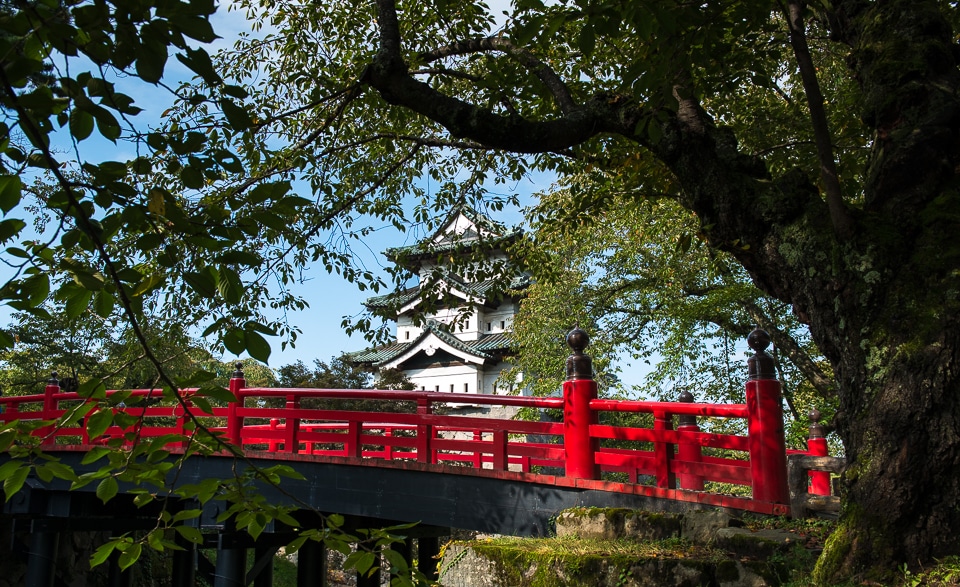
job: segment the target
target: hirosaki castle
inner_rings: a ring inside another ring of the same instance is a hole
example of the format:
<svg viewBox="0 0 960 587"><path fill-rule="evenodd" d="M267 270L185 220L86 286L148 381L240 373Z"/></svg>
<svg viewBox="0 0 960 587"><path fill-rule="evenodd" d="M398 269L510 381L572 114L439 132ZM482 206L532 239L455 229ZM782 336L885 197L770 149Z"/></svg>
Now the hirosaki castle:
<svg viewBox="0 0 960 587"><path fill-rule="evenodd" d="M396 321L396 341L386 345L349 354L349 361L376 371L395 368L402 370L418 390L475 394L505 394L522 384L518 377L508 383L498 380L502 372L511 368L510 351L512 325L519 306L519 299L529 282L528 278L510 270L510 262L504 247L521 236L521 231L508 231L468 207L458 207L452 211L435 233L411 246L389 249L385 253L390 261L418 274L417 285L391 294L368 299L364 304L374 314Z"/></svg>

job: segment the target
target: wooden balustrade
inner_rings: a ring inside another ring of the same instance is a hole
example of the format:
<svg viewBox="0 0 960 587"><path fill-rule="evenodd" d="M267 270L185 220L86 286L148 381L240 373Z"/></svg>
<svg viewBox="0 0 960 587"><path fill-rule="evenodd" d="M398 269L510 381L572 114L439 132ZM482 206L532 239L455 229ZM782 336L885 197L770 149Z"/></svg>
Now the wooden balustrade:
<svg viewBox="0 0 960 587"><path fill-rule="evenodd" d="M317 458L337 457L366 463L407 461L440 466L452 474L464 468L483 469L494 475L508 471L537 475L541 470L563 471L570 480L601 480L605 474L620 474L627 483L650 485L668 497L679 491L700 493L712 482L750 487L753 501L764 511L784 514L789 497L779 384L770 374L761 342L751 344L758 353L753 361L744 404L699 404L686 393L676 403L598 399L588 359L577 346L569 362L563 398L547 398L406 391L247 388L240 366L228 386L236 400L213 408L209 414L196 404L215 403L195 390L181 390L182 403L153 404L162 395L158 389L126 392L126 406L108 400L118 392L106 391L107 402L63 392L52 380L41 395L0 398L0 421L35 420L50 422L34 430L49 450L73 445L81 448L118 438L126 446L144 439L170 435L170 449L181 449L188 443L192 417L237 447L252 454L287 454ZM564 411L563 422L537 422L459 415L437 409L465 404ZM743 421L747 435L701 432L696 418L723 418ZM324 407L322 400L339 400L365 406L378 402L409 406L407 411L398 412ZM100 410L114 410L116 421L95 438L88 438L88 425ZM811 428L810 454L825 454L826 442ZM621 421L624 414L637 416L630 425L607 424L613 414ZM812 493L824 492L822 473L814 473ZM137 425L126 425L121 413ZM642 426L643 415L653 426Z"/></svg>

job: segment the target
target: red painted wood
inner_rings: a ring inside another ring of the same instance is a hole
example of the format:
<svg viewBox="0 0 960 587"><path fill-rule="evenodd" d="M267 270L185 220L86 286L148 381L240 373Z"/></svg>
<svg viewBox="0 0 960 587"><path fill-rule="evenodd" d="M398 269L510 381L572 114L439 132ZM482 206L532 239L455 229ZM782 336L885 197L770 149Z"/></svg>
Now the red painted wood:
<svg viewBox="0 0 960 587"><path fill-rule="evenodd" d="M678 459L691 463L700 463L702 458L702 449L700 444L694 440L691 435L699 432L699 426L696 424L682 424L677 427L678 432L681 433L681 442L678 443ZM704 490L704 476L684 471L680 476L680 486L684 489L699 491Z"/></svg>
<svg viewBox="0 0 960 587"><path fill-rule="evenodd" d="M749 450L753 484L753 498L759 501L779 503L789 503L789 493L786 476L786 457L785 438L779 382L776 379L750 380L746 385L746 397L749 414L748 425Z"/></svg>
<svg viewBox="0 0 960 587"><path fill-rule="evenodd" d="M599 447L599 440L590 433L591 425L597 425L597 412L591 409L591 400L595 400L597 393L597 383L592 380L567 380L563 385L564 417L564 446L566 454L565 470L568 477L584 479L595 479L599 477L600 469L595 460L595 454Z"/></svg>
<svg viewBox="0 0 960 587"><path fill-rule="evenodd" d="M825 471L809 471L809 475L811 479L809 493L815 495L831 495L830 477L830 473ZM828 456L828 448L826 438L812 438L808 440L808 449L807 454L815 456Z"/></svg>
<svg viewBox="0 0 960 587"><path fill-rule="evenodd" d="M671 465L674 455L674 445L665 441L663 432L672 430L672 416L665 412L655 412L654 429L659 439L654 442L655 475L658 488L676 489L676 477L672 470Z"/></svg>
<svg viewBox="0 0 960 587"><path fill-rule="evenodd" d="M363 466L427 467L451 474L470 474L513 479L502 475L526 474L531 482L588 487L614 487L619 491L720 505L768 513L782 510L786 505L782 415L779 410L779 387L776 381L750 382L747 387L748 403L715 405L675 402L638 402L595 399L596 384L587 380L567 382L563 399L418 392L242 388L242 378L231 380L231 390L241 401L214 409L214 417L195 410L188 400L195 390L182 390L186 405L133 407L124 410L143 422L128 431L112 426L106 435L126 438L126 443L167 434L188 436L188 412L252 454L266 454L278 460L303 459L345 460ZM56 419L86 399L50 385L42 395L0 398L0 421L19 419ZM565 423L531 422L435 414L435 406L457 403L564 409ZM389 413L365 410L316 410L301 407L305 398L408 401L417 413ZM682 415L747 419L750 435L742 436L699 432L695 426L673 427L673 416ZM83 422L71 427L46 427L37 431L47 444L57 443L56 449L83 449L107 439L87 439ZM654 414L654 428L621 427L596 424L603 410ZM754 499L721 496L699 491L707 481L751 485ZM598 479L601 472L624 473L633 483L614 484ZM531 473L541 467L566 468L566 477ZM640 443L638 448L602 447L601 443L615 440ZM259 408L265 398L285 398L284 408ZM130 395L135 398L156 396L157 390L135 390ZM557 439L559 443L527 442L527 435ZM825 452L825 443L810 445L810 454ZM659 488L634 483L652 476ZM189 438L172 443L169 450L182 450ZM722 450L732 458L713 456L703 449ZM72 439L81 445L64 445Z"/></svg>

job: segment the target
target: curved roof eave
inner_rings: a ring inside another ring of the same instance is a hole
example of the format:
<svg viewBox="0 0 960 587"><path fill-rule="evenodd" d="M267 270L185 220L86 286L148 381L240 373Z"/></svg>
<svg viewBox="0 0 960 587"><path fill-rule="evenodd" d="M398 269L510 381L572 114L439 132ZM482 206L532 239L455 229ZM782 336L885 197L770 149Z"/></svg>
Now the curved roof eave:
<svg viewBox="0 0 960 587"><path fill-rule="evenodd" d="M430 348L426 343L434 338L438 343L434 350L443 350L467 362L479 365L494 357L486 353L473 350L453 336L436 327L436 323L429 323L418 338L413 341L399 354L390 359L378 363L374 366L383 369L396 368L422 350Z"/></svg>

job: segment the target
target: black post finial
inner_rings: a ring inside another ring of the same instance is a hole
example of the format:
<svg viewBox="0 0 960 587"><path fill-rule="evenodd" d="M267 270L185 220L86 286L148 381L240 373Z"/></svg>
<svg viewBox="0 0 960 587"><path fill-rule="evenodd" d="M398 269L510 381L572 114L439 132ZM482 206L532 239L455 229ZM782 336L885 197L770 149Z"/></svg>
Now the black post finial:
<svg viewBox="0 0 960 587"><path fill-rule="evenodd" d="M583 353L584 349L589 345L589 337L586 332L577 327L568 333L566 340L568 345L574 352L567 358L566 365L566 380L593 380L592 360L589 356Z"/></svg>
<svg viewBox="0 0 960 587"><path fill-rule="evenodd" d="M682 414L678 416L678 425L697 425L696 416L691 414ZM678 398L678 402L685 403L693 403L695 399L692 393L687 388L683 388L680 393Z"/></svg>
<svg viewBox="0 0 960 587"><path fill-rule="evenodd" d="M774 361L772 357L766 353L766 348L770 345L771 341L770 335L765 331L758 328L751 332L747 339L748 345L755 351L755 355L748 359L748 380L769 379L775 379L776 377Z"/></svg>
<svg viewBox="0 0 960 587"><path fill-rule="evenodd" d="M243 378L245 377L244 373L242 369L243 365L240 361L235 364L235 370L232 375L232 378Z"/></svg>
<svg viewBox="0 0 960 587"><path fill-rule="evenodd" d="M821 417L821 413L818 409L814 408L808 414L810 422L808 429L809 431L809 439L825 438L826 434L825 427L819 423Z"/></svg>

